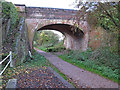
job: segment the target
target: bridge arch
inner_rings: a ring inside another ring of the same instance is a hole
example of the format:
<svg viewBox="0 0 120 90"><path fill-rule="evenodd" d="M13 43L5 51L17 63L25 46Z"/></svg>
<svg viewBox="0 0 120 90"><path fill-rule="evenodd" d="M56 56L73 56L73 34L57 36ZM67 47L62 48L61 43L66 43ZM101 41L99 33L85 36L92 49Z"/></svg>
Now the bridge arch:
<svg viewBox="0 0 120 90"><path fill-rule="evenodd" d="M77 17L76 16L77 10L72 10L56 9L50 8L34 7L26 7L25 12L26 19L25 21L27 25L28 30L29 40L31 51L33 48L33 41L34 35L37 29L38 30L43 30L47 29L50 30L50 29L59 31L65 34L66 38L65 43L66 48L72 49L83 50L81 51L86 51L88 47L89 33L90 28L87 22L87 21L83 20L85 21L80 21L76 20ZM80 28L82 29L80 31L79 27ZM75 27L76 25L77 27ZM77 28L78 26L79 28ZM65 31L62 31L63 30Z"/></svg>
<svg viewBox="0 0 120 90"><path fill-rule="evenodd" d="M44 30L55 30L60 32L65 35L65 39L64 43L66 48L69 49L74 49L75 50L82 49L82 42L84 35L83 31L76 27L72 25L68 24L64 24L58 23L60 24L49 24L39 28L37 31Z"/></svg>

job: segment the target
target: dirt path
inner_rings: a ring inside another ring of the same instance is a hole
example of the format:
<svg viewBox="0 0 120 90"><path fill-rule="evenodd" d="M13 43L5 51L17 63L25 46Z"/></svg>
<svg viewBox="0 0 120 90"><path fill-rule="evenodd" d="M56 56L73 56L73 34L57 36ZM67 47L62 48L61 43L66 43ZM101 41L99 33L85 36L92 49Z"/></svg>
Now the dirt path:
<svg viewBox="0 0 120 90"><path fill-rule="evenodd" d="M88 87L89 88L118 88L118 84L109 80L106 79L96 74L92 73L88 71L86 71L71 64L67 62L66 62L59 58L55 55L53 55L49 53L47 53L36 48L34 48L34 49L50 61L50 63L51 63L56 67L63 73L73 80L75 80L77 84L77 85L81 87L82 86L84 88Z"/></svg>

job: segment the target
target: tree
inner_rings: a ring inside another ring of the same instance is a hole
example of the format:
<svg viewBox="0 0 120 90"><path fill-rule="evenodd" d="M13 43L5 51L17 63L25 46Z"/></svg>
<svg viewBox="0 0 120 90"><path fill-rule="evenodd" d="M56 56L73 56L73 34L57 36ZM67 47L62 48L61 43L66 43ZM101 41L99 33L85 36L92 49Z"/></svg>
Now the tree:
<svg viewBox="0 0 120 90"><path fill-rule="evenodd" d="M119 43L120 39L119 41L120 37L120 1L118 2L83 2L79 1L79 4L78 2L77 7L80 7L80 9L77 14L77 18L79 21L82 20L86 20L90 25L91 26L100 26L104 28L104 31L105 29L108 33L109 31L109 34L114 36L116 37L110 37L113 38L117 41L115 41L117 45L116 46L114 45L113 44L113 48L115 46L116 49L119 49L116 51L120 52L120 46L119 48L120 44L119 46L120 42ZM108 42L111 43L111 42L112 41Z"/></svg>
<svg viewBox="0 0 120 90"><path fill-rule="evenodd" d="M56 42L57 44L59 40L59 36L51 31L45 31L47 30L38 32L37 33L34 38L34 39L38 45L47 45L47 46L56 44Z"/></svg>
<svg viewBox="0 0 120 90"><path fill-rule="evenodd" d="M97 25L101 26L106 30L111 31L115 30L119 30L120 26L120 16L119 18L120 14L120 2L102 2L104 3L100 2L79 2L77 6L80 7L81 7L81 8L77 14L78 20L86 20L90 23L89 24L93 25Z"/></svg>

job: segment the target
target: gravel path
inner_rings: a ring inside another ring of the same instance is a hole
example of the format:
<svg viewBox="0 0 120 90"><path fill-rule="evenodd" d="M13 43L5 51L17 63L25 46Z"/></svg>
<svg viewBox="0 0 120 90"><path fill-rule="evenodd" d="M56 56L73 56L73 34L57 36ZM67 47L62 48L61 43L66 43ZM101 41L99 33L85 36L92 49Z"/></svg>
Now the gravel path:
<svg viewBox="0 0 120 90"><path fill-rule="evenodd" d="M76 82L77 86L84 88L118 88L118 84L109 80L106 79L96 74L92 73L88 71L86 71L83 69L77 67L67 62L66 62L59 58L55 55L53 55L49 53L47 53L36 48L34 48L34 49L50 61L50 63L51 63L56 67L63 73L69 77L71 79Z"/></svg>

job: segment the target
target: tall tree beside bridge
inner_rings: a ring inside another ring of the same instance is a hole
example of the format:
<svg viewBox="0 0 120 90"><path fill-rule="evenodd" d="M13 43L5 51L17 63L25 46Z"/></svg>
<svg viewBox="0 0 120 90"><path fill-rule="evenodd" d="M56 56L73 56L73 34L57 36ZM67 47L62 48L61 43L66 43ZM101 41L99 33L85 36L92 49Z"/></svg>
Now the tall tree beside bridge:
<svg viewBox="0 0 120 90"><path fill-rule="evenodd" d="M91 27L100 27L104 28L105 31L103 32L106 33L106 32L110 34L111 37L110 38L114 37L112 38L116 39L115 41L116 46L114 45L116 49L119 49L118 46L119 42L118 41L120 37L119 33L120 31L120 1L118 2L83 2L79 1L79 3L77 5L78 9L79 7L80 9L77 13L77 17L79 18L76 18L80 21L81 20L87 20ZM112 47L112 44L110 44L114 42L114 40L113 39L109 39L106 43L108 43L108 45ZM116 50L118 51L120 50Z"/></svg>

